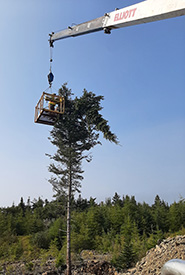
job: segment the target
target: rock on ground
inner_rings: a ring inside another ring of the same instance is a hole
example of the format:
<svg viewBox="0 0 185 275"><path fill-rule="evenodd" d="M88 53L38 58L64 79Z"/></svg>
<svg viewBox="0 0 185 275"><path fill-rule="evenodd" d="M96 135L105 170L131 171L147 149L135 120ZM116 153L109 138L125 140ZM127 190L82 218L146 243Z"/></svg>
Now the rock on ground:
<svg viewBox="0 0 185 275"><path fill-rule="evenodd" d="M180 259L185 260L185 236L178 236L171 238L169 238L163 241L158 245L147 252L146 256L139 262L138 262L134 268L128 270L123 273L119 273L114 269L108 261L108 258L104 259L105 258L101 255L98 256L93 254L93 259L85 260L83 264L80 264L73 267L72 275L146 275L151 274L156 275L160 275L161 269L164 264L168 261L172 259ZM14 263L6 263L0 267L0 275L55 275L59 274L61 275L65 275L65 273L58 272L55 266L55 259L50 258L44 265L40 260L35 260L29 263L20 262ZM94 252L90 252L91 254Z"/></svg>
<svg viewBox="0 0 185 275"><path fill-rule="evenodd" d="M146 256L139 262L135 265L137 266L126 273L122 273L122 274L127 275L144 275L149 274L160 275L161 273L160 272L163 265L168 261L172 259L180 259L185 260L185 236L177 236L173 238L169 238L163 241L158 245L147 252Z"/></svg>

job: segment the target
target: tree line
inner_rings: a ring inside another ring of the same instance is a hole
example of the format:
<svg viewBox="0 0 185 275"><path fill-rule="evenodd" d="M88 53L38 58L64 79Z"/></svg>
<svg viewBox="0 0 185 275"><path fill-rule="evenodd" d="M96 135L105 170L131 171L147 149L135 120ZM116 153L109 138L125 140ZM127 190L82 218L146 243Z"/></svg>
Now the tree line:
<svg viewBox="0 0 185 275"><path fill-rule="evenodd" d="M185 201L182 199L169 205L157 195L152 205L145 203L141 203L136 201L134 196L121 196L115 193L113 197L105 200L105 202L97 203L95 198L85 199L80 196L76 199L72 197L71 208L71 238L72 260L79 255L82 250L95 250L101 253L109 253L112 257L112 264L119 268L126 268L131 266L144 256L147 250L153 247L164 238L174 234L185 234ZM32 201L29 198L25 204L22 197L19 204L15 207L14 203L11 207L0 208L0 261L13 260L24 260L29 262L33 259L41 257L45 258L51 256L56 258L56 264L59 266L65 264L66 248L66 207L67 201L66 196L62 196L50 202L39 198Z"/></svg>

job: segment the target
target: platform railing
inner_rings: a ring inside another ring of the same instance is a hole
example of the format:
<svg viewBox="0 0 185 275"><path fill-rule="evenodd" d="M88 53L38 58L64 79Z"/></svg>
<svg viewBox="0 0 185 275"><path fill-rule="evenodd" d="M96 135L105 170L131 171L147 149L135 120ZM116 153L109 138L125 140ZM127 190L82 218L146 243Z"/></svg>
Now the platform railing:
<svg viewBox="0 0 185 275"><path fill-rule="evenodd" d="M161 274L162 275L185 275L185 261L183 260L177 259L173 259L165 263L162 269Z"/></svg>
<svg viewBox="0 0 185 275"><path fill-rule="evenodd" d="M37 104L35 108L35 114L34 121L37 123L42 123L47 124L47 120L48 121L49 125L54 124L50 122L54 122L54 118L57 118L57 115L63 114L65 111L65 102L64 97L56 95L57 94L51 94L44 92L43 93Z"/></svg>
<svg viewBox="0 0 185 275"><path fill-rule="evenodd" d="M44 101L44 95L43 93L37 104L35 108L35 117L34 121L36 122L36 121L40 114L43 109Z"/></svg>

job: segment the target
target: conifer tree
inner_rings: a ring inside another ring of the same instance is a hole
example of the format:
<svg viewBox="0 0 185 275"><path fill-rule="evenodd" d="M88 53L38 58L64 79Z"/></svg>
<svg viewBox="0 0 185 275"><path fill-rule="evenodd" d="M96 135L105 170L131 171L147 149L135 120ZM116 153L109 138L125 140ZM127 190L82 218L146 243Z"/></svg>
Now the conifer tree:
<svg viewBox="0 0 185 275"><path fill-rule="evenodd" d="M65 97L65 113L61 115L52 130L50 139L53 145L57 146L57 151L54 155L49 157L55 161L49 167L49 171L55 175L50 180L57 197L63 194L67 194L67 256L66 260L67 264L67 275L71 275L71 242L70 235L71 231L70 227L71 215L71 198L75 191L79 191L83 177L82 162L83 158L90 162L91 156L87 152L97 144L101 144L99 140L99 131L103 133L104 138L118 145L118 141L116 135L111 132L107 120L104 119L100 113L102 109L100 103L103 98L102 96L96 96L94 93L84 90L83 95L79 98L72 98L71 90L64 84L59 91L59 95Z"/></svg>
<svg viewBox="0 0 185 275"><path fill-rule="evenodd" d="M128 217L125 217L124 223L121 229L121 232L124 236L124 241L123 250L120 256L124 267L128 268L132 266L132 265L135 261L137 253L136 252L133 245L133 242L136 237L136 224L132 222L130 216L126 216Z"/></svg>

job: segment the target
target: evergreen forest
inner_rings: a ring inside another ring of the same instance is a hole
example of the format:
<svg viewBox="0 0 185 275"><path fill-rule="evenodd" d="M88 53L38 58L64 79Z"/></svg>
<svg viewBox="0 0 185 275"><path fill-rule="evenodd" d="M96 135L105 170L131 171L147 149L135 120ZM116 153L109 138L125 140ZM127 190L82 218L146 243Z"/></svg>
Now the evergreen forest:
<svg viewBox="0 0 185 275"><path fill-rule="evenodd" d="M72 202L71 225L71 236L72 258L73 262L80 257L81 250L94 250L101 254L107 253L111 255L111 263L118 268L125 268L130 267L143 257L149 249L165 238L179 234L185 234L185 201L182 199L169 205L156 194L153 205L142 203L136 201L134 196L121 196L115 193L113 197L105 200L105 202L97 203L95 198L83 199L80 195L76 200L73 196ZM59 266L65 264L66 248L66 197L62 196L50 202L39 198L32 201L29 199L25 203L22 197L19 204L16 207L13 203L12 207L0 208L0 263L7 261L25 261L28 263L35 259L41 258L43 261L50 257L56 258L56 265Z"/></svg>

